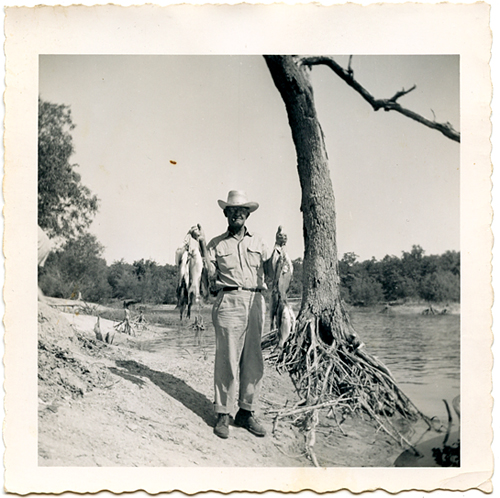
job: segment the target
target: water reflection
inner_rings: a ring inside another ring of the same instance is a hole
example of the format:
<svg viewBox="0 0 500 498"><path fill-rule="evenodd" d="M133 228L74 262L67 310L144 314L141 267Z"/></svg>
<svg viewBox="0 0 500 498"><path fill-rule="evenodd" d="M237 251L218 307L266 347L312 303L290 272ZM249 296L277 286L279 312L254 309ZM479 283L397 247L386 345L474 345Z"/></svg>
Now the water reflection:
<svg viewBox="0 0 500 498"><path fill-rule="evenodd" d="M400 315L387 315L371 312L355 311L350 313L352 322L370 352L378 357L387 365L402 388L421 410L429 414L446 418L446 411L442 399L450 400L459 394L460 364L460 317L455 315L424 316L416 314Z"/></svg>

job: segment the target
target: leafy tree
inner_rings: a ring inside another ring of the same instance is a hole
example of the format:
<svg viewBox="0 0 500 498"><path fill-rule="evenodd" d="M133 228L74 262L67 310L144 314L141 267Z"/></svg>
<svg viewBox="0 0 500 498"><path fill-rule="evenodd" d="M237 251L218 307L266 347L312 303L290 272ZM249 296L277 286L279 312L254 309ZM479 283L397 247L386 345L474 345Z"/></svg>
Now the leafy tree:
<svg viewBox="0 0 500 498"><path fill-rule="evenodd" d="M422 264L424 256L425 251L418 245L413 245L411 251L407 252L403 251L402 256L402 260L404 275L412 280L417 281L419 280L422 274Z"/></svg>
<svg viewBox="0 0 500 498"><path fill-rule="evenodd" d="M128 298L131 299L140 299L140 286L134 266L127 263L123 260L113 262L113 263L109 268L107 274L107 280L112 289L112 297L120 299Z"/></svg>
<svg viewBox="0 0 500 498"><path fill-rule="evenodd" d="M422 276L424 276L430 273L437 271L440 267L441 256L434 255L425 256L422 260L421 270Z"/></svg>
<svg viewBox="0 0 500 498"><path fill-rule="evenodd" d="M107 266L105 261L102 257L103 247L92 234L84 233L78 237L68 240L60 249L49 255L40 281L40 285L45 294L56 297L73 298L78 297L80 293L84 300L95 302L111 297L111 288L107 279Z"/></svg>
<svg viewBox="0 0 500 498"><path fill-rule="evenodd" d="M70 132L75 128L72 119L70 106L54 104L39 99L38 132L38 224L45 230L49 237L60 236L67 240L80 234L89 226L98 208L98 199L89 189L81 183L81 177L75 170L78 165L70 163L70 158L74 152L73 140Z"/></svg>
<svg viewBox="0 0 500 498"><path fill-rule="evenodd" d="M355 305L373 304L378 301L391 301L413 299L459 301L460 293L460 254L454 251L448 251L440 256L436 255L424 256L424 250L419 246L414 246L410 252L403 252L401 258L394 256L385 256L380 262L374 258L361 262L357 262L357 256L353 253L344 254L343 258L339 261L339 272L341 284L341 297L348 303Z"/></svg>
<svg viewBox="0 0 500 498"><path fill-rule="evenodd" d="M176 293L177 285L177 269L175 266L166 264L164 268L165 276L166 280L165 293L163 299L163 304L175 304L177 301L177 291Z"/></svg>
<svg viewBox="0 0 500 498"><path fill-rule="evenodd" d="M440 270L433 273L426 275L422 281L420 293L421 297L429 301L439 302L450 301L460 301L460 278L450 271L444 270Z"/></svg>
<svg viewBox="0 0 500 498"><path fill-rule="evenodd" d="M405 286L401 260L395 256L386 255L380 263L381 266L380 277L385 299L389 301L392 301L406 297L404 292Z"/></svg>
<svg viewBox="0 0 500 498"><path fill-rule="evenodd" d="M439 266L441 270L445 271L449 271L455 275L460 275L460 253L455 251L447 251L439 257Z"/></svg>
<svg viewBox="0 0 500 498"><path fill-rule="evenodd" d="M360 306L371 306L383 300L384 298L382 287L380 283L367 275L355 276L349 289L349 299L352 304Z"/></svg>
<svg viewBox="0 0 500 498"><path fill-rule="evenodd" d="M380 266L376 259L373 256L371 259L363 261L360 265L362 269L364 274L368 275L372 280L376 281L380 281Z"/></svg>
<svg viewBox="0 0 500 498"><path fill-rule="evenodd" d="M352 304L351 292L351 288L356 277L357 265L357 260L358 256L354 252L349 252L344 254L342 258L339 262L340 288L341 298L346 302Z"/></svg>
<svg viewBox="0 0 500 498"><path fill-rule="evenodd" d="M345 253L339 263L347 268L351 268L357 263L358 257L354 252L347 252L349 253Z"/></svg>
<svg viewBox="0 0 500 498"><path fill-rule="evenodd" d="M59 298L64 298L71 295L71 289L69 284L63 280L61 273L57 265L53 263L54 257L55 257L53 253L48 256L47 262L44 267L38 267L38 284L44 295Z"/></svg>
<svg viewBox="0 0 500 498"><path fill-rule="evenodd" d="M128 264L122 259L119 261L114 261L108 269L107 274L108 283L112 287L113 291L113 297L120 297L115 295L116 289L121 278L127 271L132 272L132 266Z"/></svg>
<svg viewBox="0 0 500 498"><path fill-rule="evenodd" d="M134 268L138 279L140 283L140 297L143 302L149 302L157 304L161 304L163 302L166 290L167 284L165 276L164 268L160 266L154 261L142 259L133 263Z"/></svg>
<svg viewBox="0 0 500 498"><path fill-rule="evenodd" d="M112 289L112 294L114 298L124 299L129 298L139 300L144 303L165 304L172 304L176 303L177 270L175 266L167 264L163 266L159 265L154 261L141 259L133 262L133 264L124 263L124 260L116 261L108 268L107 279Z"/></svg>
<svg viewBox="0 0 500 498"><path fill-rule="evenodd" d="M123 299L127 299L142 300L140 284L137 277L130 272L124 272L118 281L116 286L113 290L113 297Z"/></svg>

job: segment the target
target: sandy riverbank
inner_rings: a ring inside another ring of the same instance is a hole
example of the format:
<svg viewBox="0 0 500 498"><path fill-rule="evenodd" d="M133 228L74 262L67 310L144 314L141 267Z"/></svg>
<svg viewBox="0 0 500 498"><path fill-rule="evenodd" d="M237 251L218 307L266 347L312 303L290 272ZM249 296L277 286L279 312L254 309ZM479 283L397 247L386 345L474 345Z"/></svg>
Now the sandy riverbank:
<svg viewBox="0 0 500 498"><path fill-rule="evenodd" d="M93 316L61 312L44 304L39 305L39 466L163 466L256 467L307 467L313 464L305 457L303 436L299 429L289 422L281 422L272 434L273 418L276 410L298 401L287 375L279 375L272 366L266 365L261 406L258 415L270 433L266 438L256 438L243 429L231 426L230 439L222 440L213 435L212 385L213 351L193 343L190 347L156 349L149 346L159 343L168 331L165 327L149 325L135 337L117 333L112 345L96 340L93 328L97 319ZM341 425L323 415L317 430L316 452L320 465L345 467L392 466L402 448L367 421L347 418ZM102 332L113 331L113 321L100 319ZM206 334L214 333L207 324ZM185 327L178 333L188 333Z"/></svg>

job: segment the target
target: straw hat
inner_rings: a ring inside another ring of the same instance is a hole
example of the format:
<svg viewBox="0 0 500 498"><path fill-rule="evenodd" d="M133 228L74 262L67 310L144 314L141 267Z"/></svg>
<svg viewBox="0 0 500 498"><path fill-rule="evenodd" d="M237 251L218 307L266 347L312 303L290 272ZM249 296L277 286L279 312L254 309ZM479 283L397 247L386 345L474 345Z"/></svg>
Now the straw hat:
<svg viewBox="0 0 500 498"><path fill-rule="evenodd" d="M255 202L249 202L246 193L243 191L231 190L233 191L229 191L227 198L227 202L221 200L217 200L219 205L223 210L227 207L243 207L248 208L251 213L258 209L259 204Z"/></svg>

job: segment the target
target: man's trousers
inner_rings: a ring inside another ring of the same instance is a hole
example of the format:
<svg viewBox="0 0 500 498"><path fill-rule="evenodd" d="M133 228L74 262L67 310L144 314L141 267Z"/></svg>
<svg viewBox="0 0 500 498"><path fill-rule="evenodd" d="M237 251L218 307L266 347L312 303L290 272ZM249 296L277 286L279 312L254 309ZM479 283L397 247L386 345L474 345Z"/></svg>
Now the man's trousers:
<svg viewBox="0 0 500 498"><path fill-rule="evenodd" d="M246 410L254 411L257 402L263 375L264 365L261 347L261 340L265 319L265 301L261 293L242 290L221 291L213 308L212 315L216 339L215 370L214 378L215 396L214 404L216 413L230 413L234 407L237 383L239 379L239 389L238 406Z"/></svg>

